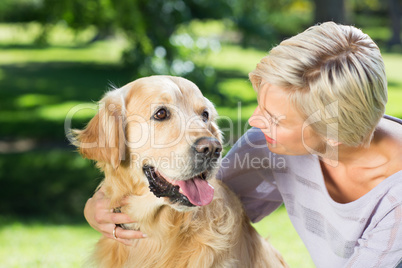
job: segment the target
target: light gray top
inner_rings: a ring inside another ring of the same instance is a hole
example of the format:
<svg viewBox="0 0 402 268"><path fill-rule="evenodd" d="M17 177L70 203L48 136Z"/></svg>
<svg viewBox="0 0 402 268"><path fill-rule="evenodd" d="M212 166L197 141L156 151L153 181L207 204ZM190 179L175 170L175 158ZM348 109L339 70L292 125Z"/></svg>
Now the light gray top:
<svg viewBox="0 0 402 268"><path fill-rule="evenodd" d="M320 268L361 267L361 268L378 267L391 268L402 267L402 170L387 178L369 192L357 200L344 204L335 202L330 196L326 188L318 157L314 155L294 156L277 155L269 151L263 133L258 129L252 128L238 141L223 160L218 176L240 197L248 215L253 222L257 222L284 203L291 221L294 227L306 246L316 266Z"/></svg>

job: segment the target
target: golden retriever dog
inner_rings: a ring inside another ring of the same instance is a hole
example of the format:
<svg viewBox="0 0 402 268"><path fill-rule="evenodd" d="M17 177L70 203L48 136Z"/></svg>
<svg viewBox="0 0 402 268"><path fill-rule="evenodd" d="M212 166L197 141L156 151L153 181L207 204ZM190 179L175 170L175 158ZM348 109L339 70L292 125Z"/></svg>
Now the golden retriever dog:
<svg viewBox="0 0 402 268"><path fill-rule="evenodd" d="M123 225L122 228L139 230L147 234L147 238L134 240L132 246L126 246L113 239L101 238L97 244L92 257L96 267L178 268L182 267L193 268L221 267L230 268L287 267L279 253L265 240L256 231L251 225L238 198L222 183L214 178L221 158L221 134L216 123L217 113L210 101L205 98L195 84L183 78L166 76L153 76L138 79L122 87L108 92L100 102L99 112L89 123L85 129L75 131L80 153L85 157L96 161L98 166L106 176L101 184L113 208L129 215L136 223ZM116 208L124 197L126 205Z"/></svg>

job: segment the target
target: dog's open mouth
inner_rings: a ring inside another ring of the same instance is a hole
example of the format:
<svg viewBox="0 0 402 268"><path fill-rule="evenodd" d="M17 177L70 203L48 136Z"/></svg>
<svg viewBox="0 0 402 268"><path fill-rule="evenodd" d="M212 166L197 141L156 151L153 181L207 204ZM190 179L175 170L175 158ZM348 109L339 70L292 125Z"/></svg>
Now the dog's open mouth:
<svg viewBox="0 0 402 268"><path fill-rule="evenodd" d="M206 180L206 172L200 174L192 178L186 180L174 181L164 177L153 167L148 166L144 166L143 169L146 176L149 182L149 187L155 196L160 197L168 197L172 203L178 203L182 205L189 206L201 206L208 205L212 201L214 193L214 189Z"/></svg>

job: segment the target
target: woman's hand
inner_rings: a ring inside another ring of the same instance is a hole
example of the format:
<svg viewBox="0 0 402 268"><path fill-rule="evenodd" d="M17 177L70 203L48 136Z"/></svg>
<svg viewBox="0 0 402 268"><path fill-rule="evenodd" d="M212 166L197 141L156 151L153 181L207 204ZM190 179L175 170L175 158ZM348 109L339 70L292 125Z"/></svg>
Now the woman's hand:
<svg viewBox="0 0 402 268"><path fill-rule="evenodd" d="M116 224L131 223L135 222L127 215L122 213L113 213L113 209L110 209L110 200L105 197L102 187L94 194L94 196L87 201L84 210L84 215L86 219L90 226L101 233L108 238L115 239L120 242L126 245L132 245L132 239L146 238L146 235L141 232L132 230L126 230L120 227L116 227Z"/></svg>

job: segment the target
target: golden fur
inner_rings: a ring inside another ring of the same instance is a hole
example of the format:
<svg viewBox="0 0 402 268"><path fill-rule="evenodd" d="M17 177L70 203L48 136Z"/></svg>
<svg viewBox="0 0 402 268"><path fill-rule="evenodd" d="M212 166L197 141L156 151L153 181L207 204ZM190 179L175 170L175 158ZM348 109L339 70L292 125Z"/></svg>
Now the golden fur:
<svg viewBox="0 0 402 268"><path fill-rule="evenodd" d="M175 180L188 179L192 171L188 167L192 160L190 153L191 144L201 137L209 137L221 140L221 134L215 122L217 115L212 103L203 97L199 89L191 82L183 78L164 76L154 76L139 79L121 88L109 92L101 101L101 109L84 130L75 132L80 143L79 150L84 157L98 161L97 165L106 175L102 183L107 197L111 199L112 208L116 207L123 198L128 198L128 205L122 207L121 211L137 221L128 227L147 233L148 238L135 240L132 247L126 246L112 239L101 238L97 244L92 259L96 267L129 267L150 268L211 267L244 268L287 267L279 253L255 231L246 215L238 198L223 184L214 178L214 171L209 176L209 181L215 189L213 201L208 205L199 207L188 207L171 203L167 197L158 198L150 191L148 182L142 169L143 165L153 165L165 175ZM171 114L168 121L156 121L152 119L155 109L162 106L168 107ZM181 159L181 163L163 165L162 161L173 159L173 153ZM207 110L209 114L208 121L202 120L200 115Z"/></svg>

